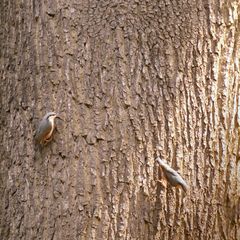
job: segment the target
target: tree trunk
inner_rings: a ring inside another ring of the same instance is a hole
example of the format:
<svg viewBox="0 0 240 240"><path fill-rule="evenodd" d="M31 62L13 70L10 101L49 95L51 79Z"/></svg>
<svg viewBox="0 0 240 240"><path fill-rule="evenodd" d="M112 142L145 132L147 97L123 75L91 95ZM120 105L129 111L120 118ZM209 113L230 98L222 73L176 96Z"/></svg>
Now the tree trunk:
<svg viewBox="0 0 240 240"><path fill-rule="evenodd" d="M1 31L0 38L1 72L0 79L1 117L0 152L1 156L0 191L0 235L2 240L33 239L45 240L102 239L157 240L214 239L236 240L240 238L240 148L239 144L240 124L239 66L240 48L239 1L184 1L108 1L104 0L80 1L69 0L59 1L12 1L2 0L0 10ZM51 111L59 112L66 121L58 123L52 141L41 149L36 149L33 136L39 122L45 113ZM159 154L172 168L179 171L190 187L186 194L163 181L159 166L155 159Z"/></svg>

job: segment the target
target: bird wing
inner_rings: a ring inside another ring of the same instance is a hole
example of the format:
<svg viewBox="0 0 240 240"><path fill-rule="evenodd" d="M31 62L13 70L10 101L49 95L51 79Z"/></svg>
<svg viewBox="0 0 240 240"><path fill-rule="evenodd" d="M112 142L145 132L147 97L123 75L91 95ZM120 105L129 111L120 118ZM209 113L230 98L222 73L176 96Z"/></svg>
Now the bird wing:
<svg viewBox="0 0 240 240"><path fill-rule="evenodd" d="M176 186L180 185L186 193L187 188L188 190L188 186L187 184L184 180L179 173L172 168L164 161L158 157L156 159L160 165L168 182L173 186Z"/></svg>
<svg viewBox="0 0 240 240"><path fill-rule="evenodd" d="M40 123L36 133L36 137L35 137L37 141L41 141L51 130L52 126L51 125L47 120L47 122L44 120L43 119Z"/></svg>
<svg viewBox="0 0 240 240"><path fill-rule="evenodd" d="M186 191L188 187L187 183L184 180L179 173L178 173L174 170L171 169L171 171L166 169L164 169L165 171L165 175L169 183L173 186L181 185L181 186L185 192L186 192Z"/></svg>

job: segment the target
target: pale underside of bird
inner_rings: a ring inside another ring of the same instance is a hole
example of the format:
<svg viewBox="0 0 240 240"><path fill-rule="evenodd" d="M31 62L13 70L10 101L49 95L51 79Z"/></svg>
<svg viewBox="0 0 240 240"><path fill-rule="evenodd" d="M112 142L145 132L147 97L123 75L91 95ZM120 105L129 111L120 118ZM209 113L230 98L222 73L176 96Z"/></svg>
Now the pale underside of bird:
<svg viewBox="0 0 240 240"><path fill-rule="evenodd" d="M163 172L164 176L170 185L176 187L180 187L186 192L188 188L188 186L186 182L177 171L176 171L172 168L163 160L158 157L157 156L156 160L159 164L160 165Z"/></svg>

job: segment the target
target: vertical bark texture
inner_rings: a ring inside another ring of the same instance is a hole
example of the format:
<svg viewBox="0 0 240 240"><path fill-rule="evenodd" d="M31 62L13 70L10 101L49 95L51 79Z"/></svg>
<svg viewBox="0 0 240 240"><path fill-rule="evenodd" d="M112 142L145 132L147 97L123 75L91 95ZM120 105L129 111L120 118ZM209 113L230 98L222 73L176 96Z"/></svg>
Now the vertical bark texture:
<svg viewBox="0 0 240 240"><path fill-rule="evenodd" d="M175 0L153 1L63 0L53 1L1 0L0 15L0 96L1 100L0 165L0 235L2 240L33 239L49 240L82 239L159 239L163 240L192 239L216 239L235 240L240 239L240 148L239 144L240 124L239 66L240 50L239 0L203 0L197 1ZM53 110L59 112L65 119L64 123L59 123L53 141L36 154L33 137L37 124L45 113ZM191 187L185 196L181 191L158 182L161 177L158 165L154 160L158 153L179 171Z"/></svg>

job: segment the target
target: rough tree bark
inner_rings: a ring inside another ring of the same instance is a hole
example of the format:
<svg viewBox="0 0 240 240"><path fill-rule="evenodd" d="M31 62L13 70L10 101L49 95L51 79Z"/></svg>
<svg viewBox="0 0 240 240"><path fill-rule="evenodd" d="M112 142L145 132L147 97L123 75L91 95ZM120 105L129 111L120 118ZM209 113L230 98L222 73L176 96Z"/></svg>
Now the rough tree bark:
<svg viewBox="0 0 240 240"><path fill-rule="evenodd" d="M1 165L0 182L0 214L1 222L0 235L2 240L31 239L137 239L240 239L240 163L239 159L240 109L239 87L240 25L239 21L240 9L238 0L168 1L118 1L97 0L85 1L64 0L54 1L2 0L0 10L1 31L0 38L1 73L0 78L1 108L0 161ZM65 123L59 123L52 142L47 145L34 161L36 155L33 136L37 125L44 113L55 110L65 118ZM185 196L181 190L162 185L160 169L154 159L158 154L167 160L172 167L179 171L191 187Z"/></svg>

